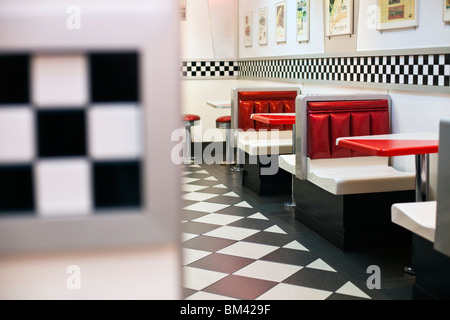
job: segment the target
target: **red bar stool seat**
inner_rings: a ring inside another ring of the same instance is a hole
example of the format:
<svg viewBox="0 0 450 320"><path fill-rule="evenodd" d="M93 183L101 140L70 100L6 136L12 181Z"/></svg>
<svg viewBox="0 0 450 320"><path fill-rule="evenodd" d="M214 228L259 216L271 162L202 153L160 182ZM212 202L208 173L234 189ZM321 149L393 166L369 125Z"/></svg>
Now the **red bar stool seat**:
<svg viewBox="0 0 450 320"><path fill-rule="evenodd" d="M191 136L191 127L196 125L200 120L201 119L199 115L193 114L183 114L182 116L182 120L184 124L186 132L185 141L185 147L183 151L183 162L186 164L191 164L193 163L195 158L191 155L191 145L192 141Z"/></svg>
<svg viewBox="0 0 450 320"><path fill-rule="evenodd" d="M226 161L223 162L222 165L232 165L236 162L233 161L233 157L234 151L231 145L231 116L223 116L216 119L216 128L219 129L225 129L226 131Z"/></svg>
<svg viewBox="0 0 450 320"><path fill-rule="evenodd" d="M221 129L230 129L231 127L231 116L224 116L216 119L216 128Z"/></svg>

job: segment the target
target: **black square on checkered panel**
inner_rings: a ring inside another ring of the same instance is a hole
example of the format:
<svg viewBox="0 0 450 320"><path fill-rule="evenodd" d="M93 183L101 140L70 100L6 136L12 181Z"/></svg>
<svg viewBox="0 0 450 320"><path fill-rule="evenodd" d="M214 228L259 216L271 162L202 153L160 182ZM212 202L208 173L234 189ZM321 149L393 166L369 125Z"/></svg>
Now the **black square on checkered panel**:
<svg viewBox="0 0 450 320"><path fill-rule="evenodd" d="M94 204L96 209L109 209L138 208L142 206L141 185L141 163L138 161L128 161L114 162L94 162L93 167Z"/></svg>
<svg viewBox="0 0 450 320"><path fill-rule="evenodd" d="M38 110L37 115L38 151L39 157L56 157L79 156L85 156L87 151L86 132L86 116L84 110L72 109L67 110Z"/></svg>
<svg viewBox="0 0 450 320"><path fill-rule="evenodd" d="M12 213L29 214L33 214L35 204L33 190L33 177L31 165L0 165L0 215Z"/></svg>
<svg viewBox="0 0 450 320"><path fill-rule="evenodd" d="M29 68L30 62L29 56L24 54L0 54L0 104L10 104L29 103L29 85L30 73Z"/></svg>
<svg viewBox="0 0 450 320"><path fill-rule="evenodd" d="M90 54L89 58L90 66L90 90L92 102L138 102L140 93L139 78L139 57L137 53L109 53L98 52Z"/></svg>

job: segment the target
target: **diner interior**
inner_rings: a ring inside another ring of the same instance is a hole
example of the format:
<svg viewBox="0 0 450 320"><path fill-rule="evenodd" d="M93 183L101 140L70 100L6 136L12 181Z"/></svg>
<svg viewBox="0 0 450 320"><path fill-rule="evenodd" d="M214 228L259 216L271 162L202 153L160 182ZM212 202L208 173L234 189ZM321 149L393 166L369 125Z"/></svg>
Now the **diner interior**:
<svg viewBox="0 0 450 320"><path fill-rule="evenodd" d="M72 4L55 0L0 0L0 300L100 300L446 300L450 298L450 60L450 2L446 0L281 0L78 0Z"/></svg>

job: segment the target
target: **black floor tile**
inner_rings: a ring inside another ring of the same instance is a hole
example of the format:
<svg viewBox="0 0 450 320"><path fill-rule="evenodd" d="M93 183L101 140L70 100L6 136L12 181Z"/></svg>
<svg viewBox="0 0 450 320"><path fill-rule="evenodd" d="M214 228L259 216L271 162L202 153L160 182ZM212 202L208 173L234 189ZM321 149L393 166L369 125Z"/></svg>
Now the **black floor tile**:
<svg viewBox="0 0 450 320"><path fill-rule="evenodd" d="M342 287L348 280L338 273L334 272L321 270L307 268L303 268L282 282L284 283L290 284L322 290L331 291L335 291Z"/></svg>
<svg viewBox="0 0 450 320"><path fill-rule="evenodd" d="M183 248L188 248L205 251L211 252L215 252L220 250L236 242L235 240L225 239L206 236L198 236L183 243Z"/></svg>
<svg viewBox="0 0 450 320"><path fill-rule="evenodd" d="M239 198L238 197L222 196L217 196L206 200L204 201L206 202L210 202L222 204L234 205L243 201Z"/></svg>
<svg viewBox="0 0 450 320"><path fill-rule="evenodd" d="M293 241L291 237L288 235L276 233L268 232L260 232L253 235L244 239L245 242L250 242L262 244L278 246L281 247Z"/></svg>
<svg viewBox="0 0 450 320"><path fill-rule="evenodd" d="M230 224L228 225L231 226L247 228L251 229L264 230L270 227L274 226L274 223L268 220L255 219L249 218L244 218Z"/></svg>
<svg viewBox="0 0 450 320"><path fill-rule="evenodd" d="M231 274L241 269L255 261L256 260L247 258L228 255L214 253L207 256L190 264L189 266L204 269Z"/></svg>
<svg viewBox="0 0 450 320"><path fill-rule="evenodd" d="M306 266L319 258L317 254L307 251L294 250L285 248L280 248L269 254L260 259L263 260L282 263L295 265L302 266Z"/></svg>
<svg viewBox="0 0 450 320"><path fill-rule="evenodd" d="M253 208L238 207L234 206L230 206L230 207L225 208L218 211L216 213L226 214L243 216L244 217L250 216L258 212L258 211Z"/></svg>
<svg viewBox="0 0 450 320"><path fill-rule="evenodd" d="M215 225L190 221L191 222L186 222L182 224L182 228L183 232L187 233L198 234L200 235L221 227L220 225Z"/></svg>
<svg viewBox="0 0 450 320"><path fill-rule="evenodd" d="M244 300L253 300L277 284L276 282L275 282L233 275L229 275L206 288L203 291L222 295L236 298Z"/></svg>

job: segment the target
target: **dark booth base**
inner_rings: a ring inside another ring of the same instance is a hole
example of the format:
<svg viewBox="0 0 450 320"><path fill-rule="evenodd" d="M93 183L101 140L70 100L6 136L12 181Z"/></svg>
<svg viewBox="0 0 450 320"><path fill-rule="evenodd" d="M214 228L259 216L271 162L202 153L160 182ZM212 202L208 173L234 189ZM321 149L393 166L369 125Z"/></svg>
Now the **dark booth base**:
<svg viewBox="0 0 450 320"><path fill-rule="evenodd" d="M260 196L290 194L292 189L292 175L279 167L278 156L274 156L270 157L270 164L264 164L261 160L260 156L250 156L245 152L245 163L243 164L242 185L245 186ZM260 174L262 169L270 169L270 171L276 170L276 174L271 175Z"/></svg>
<svg viewBox="0 0 450 320"><path fill-rule="evenodd" d="M450 300L450 257L447 256L437 251L433 248L434 244L431 242L413 233L412 240L412 255L411 262L415 273L416 279L413 289L413 298L416 300Z"/></svg>
<svg viewBox="0 0 450 320"><path fill-rule="evenodd" d="M295 218L312 230L342 250L347 251L368 248L392 247L411 244L411 233L391 222L391 207L393 203L414 202L415 198L414 190L408 191L374 193L347 195L334 195L306 180L301 180L296 178L294 184L294 192L296 203Z"/></svg>

